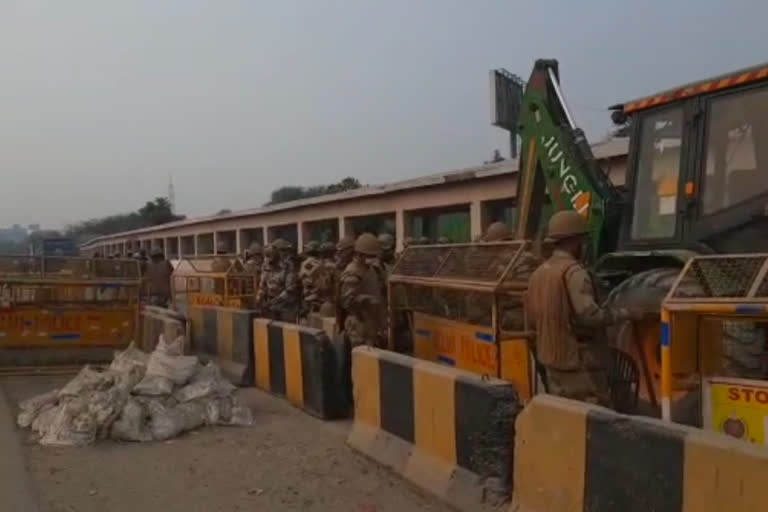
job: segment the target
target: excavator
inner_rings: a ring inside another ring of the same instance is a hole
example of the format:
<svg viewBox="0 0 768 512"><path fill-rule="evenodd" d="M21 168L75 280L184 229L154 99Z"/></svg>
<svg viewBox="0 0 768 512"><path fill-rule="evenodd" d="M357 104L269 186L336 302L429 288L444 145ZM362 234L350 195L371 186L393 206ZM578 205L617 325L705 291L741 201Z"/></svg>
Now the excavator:
<svg viewBox="0 0 768 512"><path fill-rule="evenodd" d="M588 258L604 301L609 306L640 307L656 312L688 259L697 254L730 254L768 252L768 63L685 85L610 107L612 120L628 131L630 141L625 186L614 185L595 159L583 131L577 127L562 93L557 60L537 60L517 107L521 143L517 193L516 239L538 239L547 213L572 208L586 217L592 236ZM648 320L617 326L610 337L616 347L633 358L637 368L640 401L636 412L658 414L660 406L660 320L652 317ZM765 325L724 322L722 336L725 354L743 375L766 378L764 357L767 338ZM686 408L686 375L676 375L677 407ZM696 294L700 285L692 282L677 288Z"/></svg>

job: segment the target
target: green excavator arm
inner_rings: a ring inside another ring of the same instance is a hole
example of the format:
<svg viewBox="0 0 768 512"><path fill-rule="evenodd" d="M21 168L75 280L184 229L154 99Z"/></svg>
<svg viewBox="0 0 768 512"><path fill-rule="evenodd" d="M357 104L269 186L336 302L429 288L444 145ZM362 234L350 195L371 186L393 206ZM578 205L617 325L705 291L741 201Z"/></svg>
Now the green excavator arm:
<svg viewBox="0 0 768 512"><path fill-rule="evenodd" d="M587 218L592 238L592 244L588 257L593 262L601 255L616 248L623 197L599 166L582 130L576 127L560 89L558 64L556 60L541 59L536 62L523 94L519 117L519 131L522 140L517 188L517 216L516 237L522 239L534 239L538 236L548 195L552 212L570 209L575 210Z"/></svg>

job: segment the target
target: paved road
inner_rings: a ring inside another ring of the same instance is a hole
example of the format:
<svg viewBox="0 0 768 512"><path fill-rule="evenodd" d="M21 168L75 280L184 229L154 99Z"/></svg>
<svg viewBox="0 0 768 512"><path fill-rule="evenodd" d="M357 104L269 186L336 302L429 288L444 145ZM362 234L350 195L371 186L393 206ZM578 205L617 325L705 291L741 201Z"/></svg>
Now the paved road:
<svg viewBox="0 0 768 512"><path fill-rule="evenodd" d="M447 507L426 496L393 474L351 451L345 444L348 423L327 423L310 417L280 400L254 389L239 390L241 398L255 410L255 425L250 428L207 428L168 442L140 444L105 442L86 448L54 448L35 445L26 433L11 432L11 436L19 436L42 512L135 512L198 512L265 511L404 512L440 511ZM62 378L40 377L9 377L1 381L12 403L61 384Z"/></svg>

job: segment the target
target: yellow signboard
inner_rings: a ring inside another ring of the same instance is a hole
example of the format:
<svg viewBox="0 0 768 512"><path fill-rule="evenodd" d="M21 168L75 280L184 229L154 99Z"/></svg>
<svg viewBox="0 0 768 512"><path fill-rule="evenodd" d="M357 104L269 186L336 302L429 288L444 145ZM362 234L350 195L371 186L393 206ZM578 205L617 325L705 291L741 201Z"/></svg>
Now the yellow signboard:
<svg viewBox="0 0 768 512"><path fill-rule="evenodd" d="M86 310L26 309L13 308L0 310L0 348L7 348L77 346L117 346L129 343L135 335L136 310L132 309L100 311L96 310Z"/></svg>
<svg viewBox="0 0 768 512"><path fill-rule="evenodd" d="M413 323L414 354L417 358L435 361L479 374L486 374L492 376L498 376L498 349L492 328L490 328L461 323L425 314L413 312Z"/></svg>
<svg viewBox="0 0 768 512"><path fill-rule="evenodd" d="M703 424L706 429L717 431L736 438L758 444L768 444L768 382L759 380L751 380L730 378L713 377L704 379L703 388Z"/></svg>
<svg viewBox="0 0 768 512"><path fill-rule="evenodd" d="M226 302L223 295L207 293L189 293L189 306L222 306L234 308L241 308L243 304L241 297L227 297Z"/></svg>

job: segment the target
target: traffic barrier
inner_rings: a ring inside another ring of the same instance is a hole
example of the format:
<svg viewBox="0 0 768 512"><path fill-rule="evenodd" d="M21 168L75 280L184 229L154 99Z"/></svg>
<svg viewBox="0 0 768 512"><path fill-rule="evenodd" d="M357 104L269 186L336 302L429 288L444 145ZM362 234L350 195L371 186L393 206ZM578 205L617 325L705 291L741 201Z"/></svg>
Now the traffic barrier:
<svg viewBox="0 0 768 512"><path fill-rule="evenodd" d="M168 340L173 340L180 336L186 335L188 331L188 322L185 316L179 312L171 309L145 305L140 312L140 330L138 344L139 348L150 353L154 349L161 333Z"/></svg>
<svg viewBox="0 0 768 512"><path fill-rule="evenodd" d="M352 376L354 395L354 423L348 438L349 445L459 509L467 511L494 510L510 497L512 480L514 421L520 405L512 383L496 379L489 379L464 371L392 352L359 346L352 351Z"/></svg>
<svg viewBox="0 0 768 512"><path fill-rule="evenodd" d="M626 512L741 512L765 510L768 502L768 449L715 433L649 418L625 416L603 408L542 394L535 398L518 417L516 427L514 498L510 511L521 512L619 511Z"/></svg>
<svg viewBox="0 0 768 512"><path fill-rule="evenodd" d="M309 413L323 419L334 419L344 415L345 409L339 387L335 352L328 338L322 330L259 318L254 320L253 334L255 379L256 386L272 394L283 396L291 403Z"/></svg>
<svg viewBox="0 0 768 512"><path fill-rule="evenodd" d="M245 386L250 386L254 384L252 343L253 333L253 320L257 315L256 311L243 309L213 306L190 306L188 311L191 327L190 339L193 352L203 355L212 357L220 367L225 375L235 382Z"/></svg>

